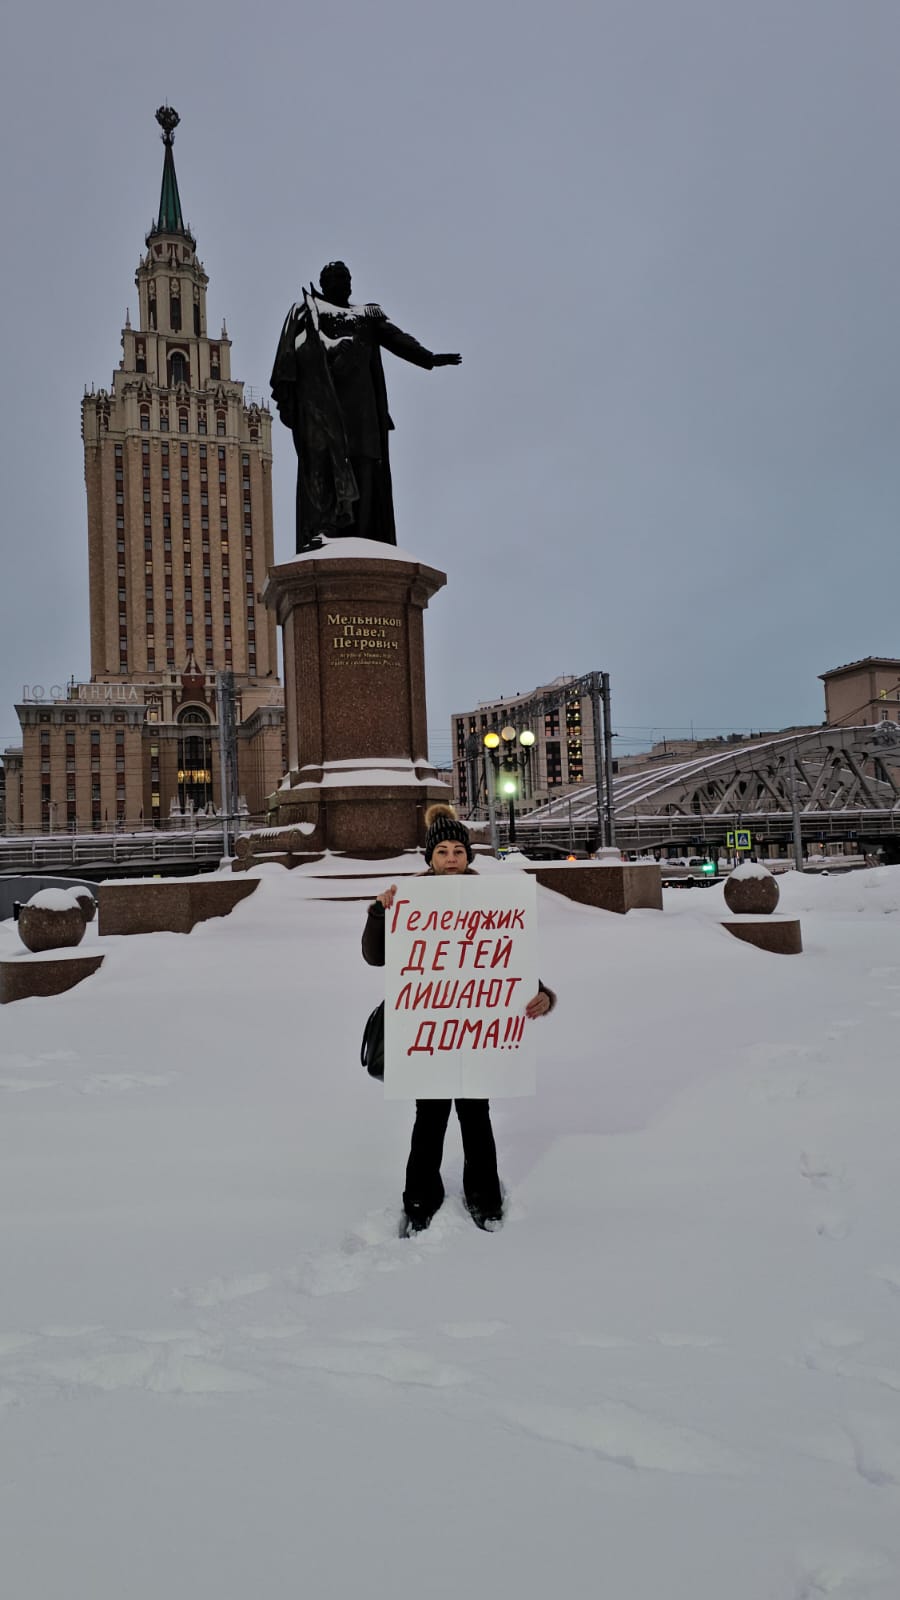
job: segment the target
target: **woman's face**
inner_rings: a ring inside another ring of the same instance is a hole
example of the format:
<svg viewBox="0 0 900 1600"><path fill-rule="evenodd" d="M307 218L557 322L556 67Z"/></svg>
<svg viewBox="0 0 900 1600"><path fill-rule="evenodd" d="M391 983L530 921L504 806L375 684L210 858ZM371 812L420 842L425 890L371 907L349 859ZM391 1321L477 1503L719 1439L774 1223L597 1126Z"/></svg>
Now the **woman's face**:
<svg viewBox="0 0 900 1600"><path fill-rule="evenodd" d="M435 874L439 875L461 873L465 872L468 864L467 852L464 845L459 840L444 840L437 844L432 852L431 865Z"/></svg>

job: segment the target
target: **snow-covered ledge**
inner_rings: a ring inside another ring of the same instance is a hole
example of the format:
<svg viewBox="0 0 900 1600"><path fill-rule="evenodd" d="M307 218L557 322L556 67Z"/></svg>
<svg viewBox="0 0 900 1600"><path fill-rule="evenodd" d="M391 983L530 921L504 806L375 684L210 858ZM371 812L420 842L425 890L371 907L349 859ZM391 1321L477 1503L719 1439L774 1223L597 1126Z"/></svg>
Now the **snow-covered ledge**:
<svg viewBox="0 0 900 1600"><path fill-rule="evenodd" d="M424 757L416 760L352 758L338 761L324 762L320 768L308 767L302 768L295 774L287 775L280 786L297 792L305 789L346 788L355 785L393 787L410 784L419 788L424 782L433 785L437 782L433 766ZM440 785L446 789L449 797L449 785Z"/></svg>

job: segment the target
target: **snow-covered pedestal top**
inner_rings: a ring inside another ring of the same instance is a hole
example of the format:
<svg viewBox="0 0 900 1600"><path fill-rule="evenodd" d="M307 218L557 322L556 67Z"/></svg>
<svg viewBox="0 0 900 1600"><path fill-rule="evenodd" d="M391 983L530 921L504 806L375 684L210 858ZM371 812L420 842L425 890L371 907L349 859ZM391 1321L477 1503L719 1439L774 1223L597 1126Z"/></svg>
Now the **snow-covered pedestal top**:
<svg viewBox="0 0 900 1600"><path fill-rule="evenodd" d="M293 558L293 563L278 563L282 565L305 563L313 560L334 559L371 560L375 559L416 565L424 564L421 557L405 549L378 541L349 536L323 540L322 546L301 552Z"/></svg>

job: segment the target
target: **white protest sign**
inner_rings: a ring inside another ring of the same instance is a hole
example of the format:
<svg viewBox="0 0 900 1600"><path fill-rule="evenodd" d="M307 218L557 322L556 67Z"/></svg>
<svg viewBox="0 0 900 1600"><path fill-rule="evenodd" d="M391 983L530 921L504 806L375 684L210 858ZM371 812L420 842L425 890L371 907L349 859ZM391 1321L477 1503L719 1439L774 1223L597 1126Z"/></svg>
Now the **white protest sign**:
<svg viewBox="0 0 900 1600"><path fill-rule="evenodd" d="M516 872L506 878L443 874L408 880L399 887L393 906L385 915L385 1097L391 1099L480 1098L521 1096L535 1093L534 1024L525 1017L525 1005L538 992L535 883L529 875Z"/></svg>

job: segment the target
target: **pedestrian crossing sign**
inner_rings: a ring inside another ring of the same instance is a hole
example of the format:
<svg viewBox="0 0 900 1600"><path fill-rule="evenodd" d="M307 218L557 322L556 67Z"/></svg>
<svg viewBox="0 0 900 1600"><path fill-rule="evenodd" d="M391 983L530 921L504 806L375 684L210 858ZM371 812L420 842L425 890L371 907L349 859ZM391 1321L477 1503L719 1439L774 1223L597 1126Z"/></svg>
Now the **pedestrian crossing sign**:
<svg viewBox="0 0 900 1600"><path fill-rule="evenodd" d="M727 847L740 851L749 851L752 847L752 837L750 829L739 829L727 832L726 839Z"/></svg>

